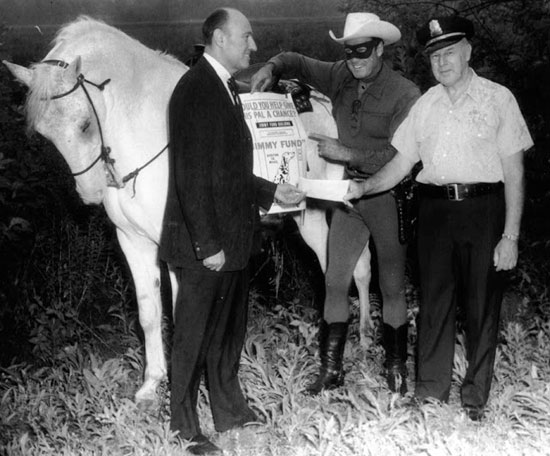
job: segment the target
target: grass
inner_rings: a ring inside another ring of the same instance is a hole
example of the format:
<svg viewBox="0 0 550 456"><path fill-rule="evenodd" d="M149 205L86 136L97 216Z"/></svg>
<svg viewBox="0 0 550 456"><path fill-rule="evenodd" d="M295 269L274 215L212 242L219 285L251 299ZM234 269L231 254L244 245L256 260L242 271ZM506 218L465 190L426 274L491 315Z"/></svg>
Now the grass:
<svg viewBox="0 0 550 456"><path fill-rule="evenodd" d="M300 267L293 269L293 278L283 278L277 297L251 290L248 335L242 355L241 380L250 404L263 424L236 432L216 433L211 421L206 390L201 386L199 411L203 429L230 455L240 456L309 455L541 455L548 454L550 417L550 329L547 288L533 311L528 289L503 322L492 391L486 420L480 424L469 421L460 409L457 391L465 369L461 339L457 340L453 392L449 404L428 403L417 409L406 406L406 400L388 392L381 374L383 351L375 342L367 351L360 349L355 321L345 353L346 384L343 388L314 397L305 396L302 391L317 369L317 314L311 305L311 290L308 283L296 280ZM113 328L85 345L77 342L56 349L49 361L39 366L28 363L12 365L0 371L0 454L17 455L174 455L182 453L183 446L169 431L169 389L167 383L161 385L159 403L150 410L140 410L132 400L142 369L142 347L134 325L126 322L136 317L120 306L115 320L123 334L113 338ZM94 340L112 337L112 350L94 349ZM413 286L409 284L411 307L415 307ZM410 371L415 370L410 356ZM533 275L531 285L539 279ZM104 325L94 329L100 333ZM411 338L415 331L411 324Z"/></svg>

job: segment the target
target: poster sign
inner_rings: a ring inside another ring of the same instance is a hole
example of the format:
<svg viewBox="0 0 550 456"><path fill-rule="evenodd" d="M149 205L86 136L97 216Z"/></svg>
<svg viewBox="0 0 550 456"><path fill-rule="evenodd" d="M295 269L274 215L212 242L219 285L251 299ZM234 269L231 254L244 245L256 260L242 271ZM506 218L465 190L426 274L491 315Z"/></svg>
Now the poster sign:
<svg viewBox="0 0 550 456"><path fill-rule="evenodd" d="M294 104L290 95L270 93L240 94L246 121L251 133L254 149L254 174L276 184L287 183L298 185L301 177L305 176L307 136ZM268 214L305 210L305 200L298 205L280 205L274 202Z"/></svg>

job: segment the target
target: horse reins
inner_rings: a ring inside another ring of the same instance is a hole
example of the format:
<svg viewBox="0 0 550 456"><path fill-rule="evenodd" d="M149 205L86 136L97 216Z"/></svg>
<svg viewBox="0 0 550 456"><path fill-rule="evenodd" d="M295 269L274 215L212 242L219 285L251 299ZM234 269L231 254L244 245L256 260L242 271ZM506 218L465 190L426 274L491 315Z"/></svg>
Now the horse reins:
<svg viewBox="0 0 550 456"><path fill-rule="evenodd" d="M52 96L51 100L60 99L73 93L80 87L83 91L92 109L98 128L101 144L100 154L90 165L83 170L75 173L70 174L75 177L82 175L91 170L97 164L99 160L103 160L109 173L110 177L108 185L118 188L123 188L129 180L134 179L133 188L135 196L135 189L136 179L140 172L158 158L169 147L169 143L153 157L143 165L137 168L122 178L122 184L117 182L114 170L115 159L110 158L111 148L105 145L101 123L94 104L84 83L90 84L102 92L105 87L111 80L107 79L99 84L93 82L86 79L84 75L80 73L74 86L66 92ZM55 59L45 60L39 63L57 66L66 69L69 65L67 62Z"/></svg>

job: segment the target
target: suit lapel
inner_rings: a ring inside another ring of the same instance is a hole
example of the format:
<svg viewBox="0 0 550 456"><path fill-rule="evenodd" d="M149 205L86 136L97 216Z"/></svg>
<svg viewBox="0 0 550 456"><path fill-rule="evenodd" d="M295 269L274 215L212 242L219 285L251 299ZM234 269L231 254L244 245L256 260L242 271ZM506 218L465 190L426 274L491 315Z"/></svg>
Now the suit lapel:
<svg viewBox="0 0 550 456"><path fill-rule="evenodd" d="M213 92L219 93L228 109L241 123L244 123L244 114L241 108L233 103L232 98L224 84L214 69L205 58L201 58L197 65L198 66L199 64L208 75L208 79L205 78L205 83L212 85Z"/></svg>

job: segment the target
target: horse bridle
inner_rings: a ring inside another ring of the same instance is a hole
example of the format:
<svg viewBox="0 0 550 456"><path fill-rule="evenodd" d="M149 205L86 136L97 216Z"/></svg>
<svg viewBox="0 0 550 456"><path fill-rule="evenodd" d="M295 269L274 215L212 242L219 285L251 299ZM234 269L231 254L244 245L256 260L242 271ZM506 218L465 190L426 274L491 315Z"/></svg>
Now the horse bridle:
<svg viewBox="0 0 550 456"><path fill-rule="evenodd" d="M121 183L117 182L114 166L115 160L110 156L111 148L105 145L101 123L94 104L84 83L86 83L95 87L102 92L105 87L111 80L107 79L99 84L93 82L86 79L84 75L80 73L74 86L66 92L50 97L51 100L59 99L69 95L76 91L78 88L82 88L94 114L98 128L101 144L100 152L97 158L87 167L83 170L75 173L70 173L74 177L82 175L89 171L102 159L108 172L107 179L107 185L116 188L123 188L129 180L134 179L133 189L135 194L135 187L136 179L139 173L159 157L169 147L169 143L153 157L143 165L137 168L122 178ZM64 69L68 68L69 64L65 61L54 59L46 60L39 63L50 65L58 66Z"/></svg>

